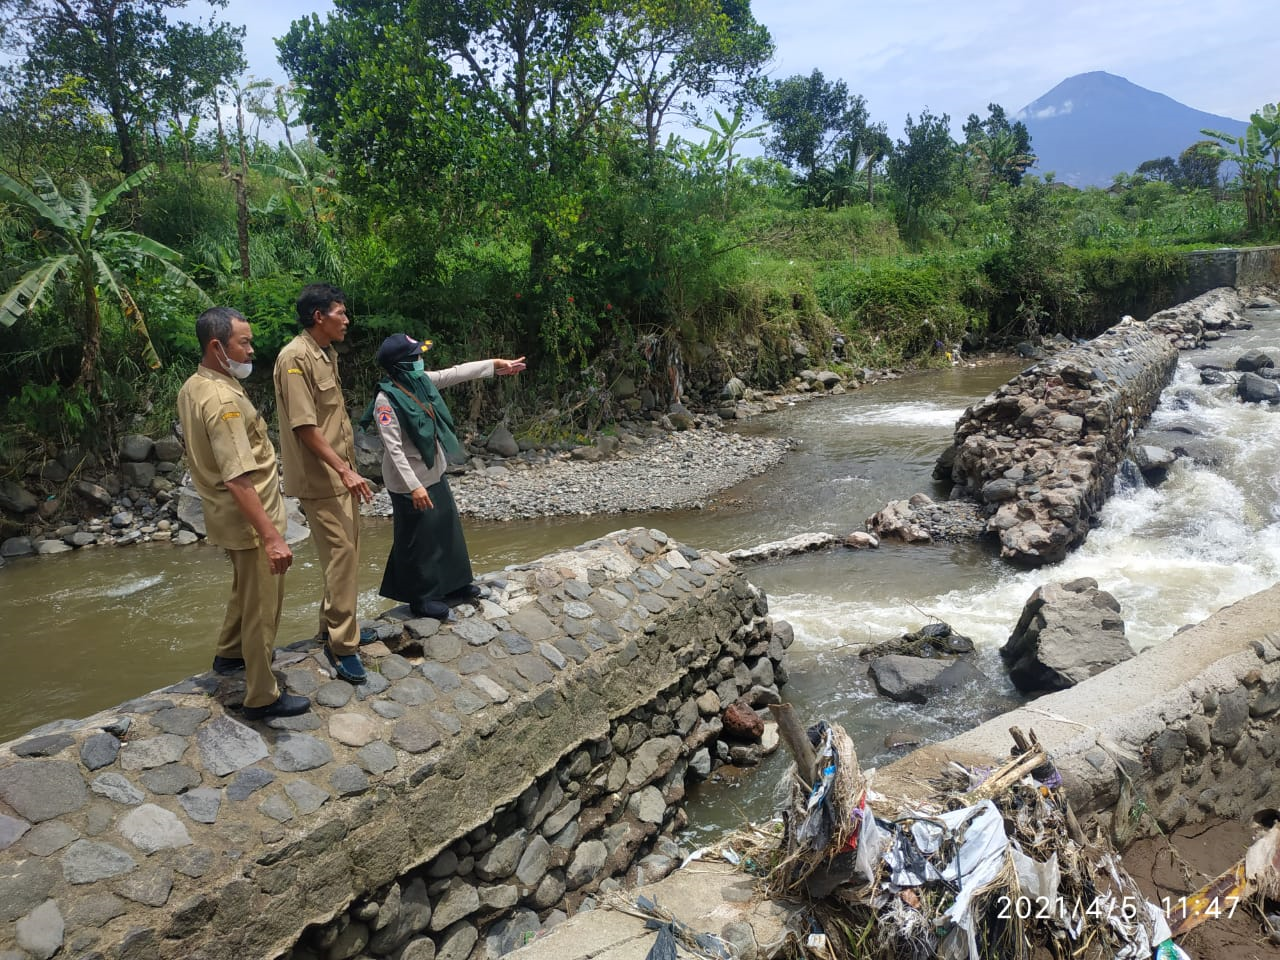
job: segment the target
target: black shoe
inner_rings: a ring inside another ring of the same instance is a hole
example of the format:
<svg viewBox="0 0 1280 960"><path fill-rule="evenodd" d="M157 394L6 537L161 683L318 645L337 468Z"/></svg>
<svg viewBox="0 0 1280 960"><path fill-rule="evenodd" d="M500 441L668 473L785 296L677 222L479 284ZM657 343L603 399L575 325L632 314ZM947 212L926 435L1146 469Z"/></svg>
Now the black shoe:
<svg viewBox="0 0 1280 960"><path fill-rule="evenodd" d="M312 707L308 698L282 692L276 700L269 704L258 707L243 707L242 712L245 718L251 720L259 720L274 717L285 717L298 715L306 712Z"/></svg>
<svg viewBox="0 0 1280 960"><path fill-rule="evenodd" d="M475 583L471 583L446 595L446 600L455 603L479 599L485 595L484 589L479 585Z"/></svg>
<svg viewBox="0 0 1280 960"><path fill-rule="evenodd" d="M324 648L326 658L338 677L354 685L364 684L367 680L367 674L358 654L336 655L327 644Z"/></svg>
<svg viewBox="0 0 1280 960"><path fill-rule="evenodd" d="M245 661L241 658L229 658L215 655L213 662L212 668L214 672L220 675L228 675L245 671Z"/></svg>
<svg viewBox="0 0 1280 960"><path fill-rule="evenodd" d="M449 619L450 615L449 605L441 601L427 599L414 602L410 606L411 613L416 617L424 617L444 621Z"/></svg>

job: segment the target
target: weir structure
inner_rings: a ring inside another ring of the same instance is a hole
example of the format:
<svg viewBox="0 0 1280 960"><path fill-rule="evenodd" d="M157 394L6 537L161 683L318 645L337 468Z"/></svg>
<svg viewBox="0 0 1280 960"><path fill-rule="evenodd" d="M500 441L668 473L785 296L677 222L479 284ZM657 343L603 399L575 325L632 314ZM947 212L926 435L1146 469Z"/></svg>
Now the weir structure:
<svg viewBox="0 0 1280 960"><path fill-rule="evenodd" d="M314 710L302 716L249 724L237 714L243 683L205 673L84 720L56 722L0 747L0 959L53 957L344 960L358 956L421 960L498 956L618 882L659 878L676 866L686 777L700 777L744 746L723 741L722 710L737 702L776 703L790 628L768 617L766 598L723 557L672 542L661 532L636 527L489 577L490 597L452 623L418 620L381 624L382 642L364 648L374 669L360 688L333 678L311 641L276 651L283 687L313 697Z"/></svg>

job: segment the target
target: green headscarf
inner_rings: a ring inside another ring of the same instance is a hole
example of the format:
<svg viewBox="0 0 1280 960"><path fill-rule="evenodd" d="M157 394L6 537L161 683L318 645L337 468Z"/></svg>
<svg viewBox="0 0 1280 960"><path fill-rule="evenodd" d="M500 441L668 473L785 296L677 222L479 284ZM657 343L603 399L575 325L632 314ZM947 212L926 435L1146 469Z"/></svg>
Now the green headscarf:
<svg viewBox="0 0 1280 960"><path fill-rule="evenodd" d="M446 403L426 372L418 372L413 369L413 359L405 359L385 368L389 375L378 383L379 390L387 396L403 431L414 443L429 468L435 466L437 443L449 454L460 457L465 454L456 434L454 422ZM374 402L372 400L358 423L367 432L374 420Z"/></svg>

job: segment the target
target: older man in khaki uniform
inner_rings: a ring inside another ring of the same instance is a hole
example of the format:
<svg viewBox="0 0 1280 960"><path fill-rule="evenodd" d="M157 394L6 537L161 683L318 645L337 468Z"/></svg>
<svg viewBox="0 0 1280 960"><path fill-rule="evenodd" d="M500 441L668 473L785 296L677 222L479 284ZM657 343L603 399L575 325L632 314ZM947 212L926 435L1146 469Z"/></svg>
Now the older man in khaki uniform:
<svg viewBox="0 0 1280 960"><path fill-rule="evenodd" d="M177 405L185 439L189 474L202 501L208 540L225 548L233 568L232 588L212 668L221 675L245 671L246 687L242 711L250 719L297 715L310 708L307 698L279 692L271 667L284 590L284 575L292 561L292 553L284 539L286 520L275 455L264 421L238 382L252 371L252 333L248 322L232 308L214 307L199 316L195 329L202 352L201 364L179 391Z"/></svg>
<svg viewBox="0 0 1280 960"><path fill-rule="evenodd" d="M303 329L279 354L274 369L274 386L279 416L285 492L301 500L316 546L324 580L324 593L320 611L320 634L326 638L325 654L338 676L354 684L365 683L366 673L358 655L361 638L357 615L359 532L358 502L372 499L369 483L354 470L354 435L345 406L334 343L344 340L349 322L342 290L327 284L312 284L302 289L297 302L297 317Z"/></svg>

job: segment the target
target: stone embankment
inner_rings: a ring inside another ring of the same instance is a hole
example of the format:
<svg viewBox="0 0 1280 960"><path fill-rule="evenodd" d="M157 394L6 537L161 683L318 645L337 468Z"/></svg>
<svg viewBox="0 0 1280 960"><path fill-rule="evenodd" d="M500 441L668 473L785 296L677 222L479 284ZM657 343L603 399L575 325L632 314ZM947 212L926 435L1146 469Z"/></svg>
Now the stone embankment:
<svg viewBox="0 0 1280 960"><path fill-rule="evenodd" d="M450 624L422 618L378 623L379 641L363 649L371 668L369 682L357 688L333 677L311 641L278 651L277 666L284 688L313 698L313 712L258 724L237 714L243 682L206 673L82 721L59 721L0 748L0 955L9 960L53 957L341 960L358 956L418 960L496 957L620 884L663 877L685 854L671 836L686 821L680 804L687 779L705 777L720 762L752 763L762 751L756 705L777 701L790 629L768 617L766 599L725 558L671 542L658 531L633 528L486 578L491 594Z"/></svg>
<svg viewBox="0 0 1280 960"><path fill-rule="evenodd" d="M950 503L938 504L923 494L894 503L868 520L868 529L878 537L915 541L951 538L968 532L996 534L1003 558L1031 567L1057 562L1084 540L1100 508L1106 502L1121 464L1131 455L1135 433L1150 417L1175 370L1179 350L1193 348L1231 328L1246 324L1240 316L1246 302L1236 290L1218 289L1141 322L1128 318L1093 340L1076 345L1032 366L963 414L951 446L940 459L934 477L953 483Z"/></svg>

